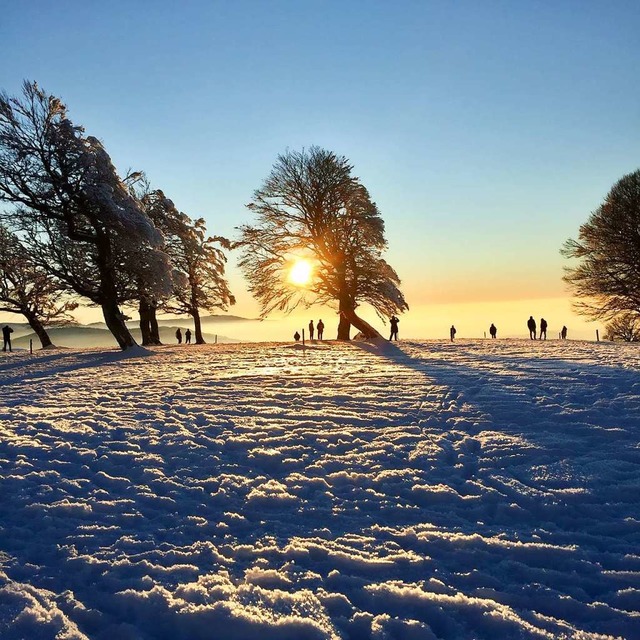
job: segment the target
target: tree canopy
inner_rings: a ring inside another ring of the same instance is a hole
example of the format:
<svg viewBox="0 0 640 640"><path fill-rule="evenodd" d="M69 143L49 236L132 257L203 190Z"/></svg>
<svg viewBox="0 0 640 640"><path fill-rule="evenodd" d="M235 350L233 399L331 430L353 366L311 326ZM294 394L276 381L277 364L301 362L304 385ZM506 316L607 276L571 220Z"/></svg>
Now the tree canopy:
<svg viewBox="0 0 640 640"><path fill-rule="evenodd" d="M66 295L62 285L34 262L28 250L16 236L0 225L0 310L23 315L40 340L43 348L51 346L52 342L44 326L51 324L64 324L72 320L69 314L79 305Z"/></svg>
<svg viewBox="0 0 640 640"><path fill-rule="evenodd" d="M640 342L640 314L633 312L628 312L616 316L606 327L606 337L610 340L621 340L627 342Z"/></svg>
<svg viewBox="0 0 640 640"><path fill-rule="evenodd" d="M165 286L169 274L168 261L162 251L163 238L117 173L106 150L97 138L85 135L84 129L69 120L66 107L59 99L42 91L36 83L25 82L21 99L0 94L0 200L13 205L13 210L4 215L5 224L28 244L31 255L39 266L67 288L101 306L107 324L122 349L135 345L118 305L128 299L126 285L135 271L151 285Z"/></svg>
<svg viewBox="0 0 640 640"><path fill-rule="evenodd" d="M237 244L242 250L240 266L249 283L249 289L260 303L263 318L275 310L290 311L300 305L326 304L336 307L340 315L338 339L348 339L351 324L369 336L380 335L354 312L358 306L366 302L382 317L407 310L408 306L399 288L400 281L395 271L382 257L386 247L384 222L377 207L358 178L352 175L353 168L346 158L317 147L298 152L289 151L279 156L271 173L248 206L257 218L255 224L242 226L240 240ZM309 282L304 284L291 282L289 274L299 260L308 260L312 267Z"/></svg>
<svg viewBox="0 0 640 640"><path fill-rule="evenodd" d="M215 309L227 310L229 306L235 304L235 298L231 292L225 277L226 255L224 251L230 248L229 240L221 236L208 236L204 218L194 220L184 213L179 211L171 200L160 190L147 190L139 197L143 207L156 226L162 231L165 239L164 249L168 255L174 272L172 292L160 303L163 309L168 312L189 314L193 319L196 344L204 344L201 325L200 309L211 311Z"/></svg>
<svg viewBox="0 0 640 640"><path fill-rule="evenodd" d="M594 319L610 320L622 312L640 313L640 169L623 177L613 186L603 202L591 215L587 222L580 227L577 240L569 239L564 245L562 252L565 257L575 259L578 263L565 268L564 280L568 283L576 296L581 299L574 305L578 312Z"/></svg>

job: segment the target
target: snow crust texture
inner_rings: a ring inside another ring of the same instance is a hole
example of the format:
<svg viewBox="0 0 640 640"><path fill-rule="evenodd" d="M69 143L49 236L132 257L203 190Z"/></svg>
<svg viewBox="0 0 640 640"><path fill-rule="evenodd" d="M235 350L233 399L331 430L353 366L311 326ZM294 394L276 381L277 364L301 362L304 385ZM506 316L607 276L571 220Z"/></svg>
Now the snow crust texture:
<svg viewBox="0 0 640 640"><path fill-rule="evenodd" d="M362 640L640 638L640 351L632 345L507 341L316 344L307 350L280 344L173 346L122 354L95 350L0 354L0 637L4 640L207 640Z"/></svg>

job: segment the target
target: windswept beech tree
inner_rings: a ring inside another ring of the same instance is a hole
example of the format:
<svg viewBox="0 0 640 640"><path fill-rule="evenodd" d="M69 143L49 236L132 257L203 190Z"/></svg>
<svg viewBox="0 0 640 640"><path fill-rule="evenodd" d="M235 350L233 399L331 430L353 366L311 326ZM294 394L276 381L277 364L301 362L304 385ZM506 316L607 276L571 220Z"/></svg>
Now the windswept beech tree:
<svg viewBox="0 0 640 640"><path fill-rule="evenodd" d="M194 320L195 344L205 344L201 324L200 309L211 311L218 309L226 311L230 305L235 304L235 297L231 294L225 275L226 256L224 250L230 250L230 244L227 239L220 236L209 237L206 232L205 220L201 218L193 220L183 213L179 213L177 218L171 221L176 234L170 240L168 249L174 266L184 277L185 286L179 286L174 289L173 296L165 306L168 311L189 314Z"/></svg>
<svg viewBox="0 0 640 640"><path fill-rule="evenodd" d="M34 263L27 249L14 234L0 225L0 311L14 313L23 315L40 341L42 348L53 346L44 325L57 324L65 324L73 320L69 314L78 306L76 302L70 300L64 293L59 283Z"/></svg>
<svg viewBox="0 0 640 640"><path fill-rule="evenodd" d="M395 271L382 257L386 247L384 223L377 207L371 200L368 191L352 173L352 167L346 158L315 146L300 152L288 152L279 156L270 175L247 207L258 217L255 224L240 227L241 238L237 245L243 250L239 264L250 284L249 288L261 305L263 318L276 309L288 312L300 305L327 304L337 307L340 316L337 339L349 340L351 324L368 337L380 336L378 332L356 314L357 307L364 302L370 304L381 318L407 310L408 306L399 288L400 281ZM310 264L309 282L301 282L295 275L301 260Z"/></svg>
<svg viewBox="0 0 640 640"><path fill-rule="evenodd" d="M610 320L625 312L640 314L640 170L625 176L615 184L602 203L579 230L578 240L568 239L562 250L563 256L577 260L577 265L565 268L564 280L571 286L575 295L582 300L574 305L580 313L594 319Z"/></svg>
<svg viewBox="0 0 640 640"><path fill-rule="evenodd" d="M96 138L84 135L83 128L72 124L67 115L67 109L58 98L47 94L34 83L24 82L22 98L12 98L3 93L0 97L0 200L14 205L13 214L4 216L5 223L25 240L37 264L70 290L101 307L107 325L122 349L135 345L119 307L123 297L118 288L118 271L126 267L130 273L138 268L136 263L123 264L123 260L144 248L148 256L162 249L162 237L120 178L103 146ZM146 262L142 268L162 269L163 260L157 257Z"/></svg>
<svg viewBox="0 0 640 640"><path fill-rule="evenodd" d="M640 314L632 312L627 312L615 317L606 327L606 337L610 340L622 340L628 342L640 342Z"/></svg>
<svg viewBox="0 0 640 640"><path fill-rule="evenodd" d="M160 190L147 190L139 197L147 213L157 227L163 233L165 240L164 249L169 256L173 270L173 289L170 297L161 303L163 309L170 312L189 314L194 320L194 335L196 344L204 344L200 314L201 309L212 311L216 309L227 310L229 306L235 304L235 297L231 294L225 275L226 256L224 251L230 248L229 240L220 236L208 237L205 222L202 218L194 220L177 209L172 201ZM155 306L150 311L155 319Z"/></svg>

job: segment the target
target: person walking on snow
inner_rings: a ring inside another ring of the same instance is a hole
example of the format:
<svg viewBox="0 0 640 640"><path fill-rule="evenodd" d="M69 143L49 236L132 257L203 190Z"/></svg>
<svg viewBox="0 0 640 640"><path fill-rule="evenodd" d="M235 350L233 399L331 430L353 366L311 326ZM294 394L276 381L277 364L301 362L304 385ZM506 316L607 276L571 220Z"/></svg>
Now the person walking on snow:
<svg viewBox="0 0 640 640"><path fill-rule="evenodd" d="M309 331L310 340L313 340L314 338L314 324L312 319L309 323L308 327Z"/></svg>
<svg viewBox="0 0 640 640"><path fill-rule="evenodd" d="M395 338L396 342L398 339L398 328L399 320L394 314L390 319L390 325L391 331L389 340L391 341Z"/></svg>
<svg viewBox="0 0 640 640"><path fill-rule="evenodd" d="M497 330L496 326L492 323L489 331L492 339L495 339L497 335Z"/></svg>
<svg viewBox="0 0 640 640"><path fill-rule="evenodd" d="M530 339L535 340L536 338L536 323L532 316L531 315L528 321L527 320L527 324L529 331L530 335Z"/></svg>
<svg viewBox="0 0 640 640"><path fill-rule="evenodd" d="M562 340L566 340L567 336L567 327L565 326L563 326L561 332L561 338Z"/></svg>
<svg viewBox="0 0 640 640"><path fill-rule="evenodd" d="M181 344L182 342L182 333L180 328L178 328L175 333L175 336L178 342L178 344Z"/></svg>
<svg viewBox="0 0 640 640"><path fill-rule="evenodd" d="M544 335L544 340L548 339L547 338L547 321L543 318L541 318L540 325L540 338L538 339L542 340Z"/></svg>
<svg viewBox="0 0 640 640"><path fill-rule="evenodd" d="M3 348L2 350L6 352L8 346L9 352L12 352L11 339L11 333L13 333L13 329L7 325L2 328L3 340Z"/></svg>
<svg viewBox="0 0 640 640"><path fill-rule="evenodd" d="M451 342L453 342L456 334L457 333L456 329L454 325L452 325L450 329L450 338Z"/></svg>
<svg viewBox="0 0 640 640"><path fill-rule="evenodd" d="M186 344L190 344L191 342L191 334L192 336L190 329L187 329L185 332L185 342Z"/></svg>
<svg viewBox="0 0 640 640"><path fill-rule="evenodd" d="M323 339L324 324L322 320L323 319L320 319L317 324L317 326L318 340L322 341Z"/></svg>

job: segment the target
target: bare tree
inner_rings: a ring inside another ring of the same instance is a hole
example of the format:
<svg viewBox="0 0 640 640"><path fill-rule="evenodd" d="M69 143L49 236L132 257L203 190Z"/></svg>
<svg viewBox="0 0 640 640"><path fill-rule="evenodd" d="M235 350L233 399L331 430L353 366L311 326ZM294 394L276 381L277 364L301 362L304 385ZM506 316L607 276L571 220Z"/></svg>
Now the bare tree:
<svg viewBox="0 0 640 640"><path fill-rule="evenodd" d="M160 190L148 190L139 198L147 213L157 227L163 233L165 241L164 249L169 256L173 270L173 288L171 294L162 301L144 302L150 318L155 318L155 310L159 304L166 311L191 315L194 322L194 335L196 344L204 344L200 313L201 309L212 311L216 309L227 310L229 306L235 304L235 298L231 293L225 275L226 256L224 251L230 248L230 242L222 236L208 237L205 220L201 218L194 220L177 209L172 201Z"/></svg>
<svg viewBox="0 0 640 640"><path fill-rule="evenodd" d="M591 215L588 221L580 227L578 240L569 239L564 245L562 253L565 257L577 260L577 264L566 268L564 279L571 287L575 295L582 300L574 304L579 313L595 319L611 320L622 312L640 313L640 170L625 176L614 185L601 205Z"/></svg>
<svg viewBox="0 0 640 640"><path fill-rule="evenodd" d="M629 312L620 315L614 318L606 327L606 331L607 339L612 340L622 340L628 342L640 342L640 314Z"/></svg>
<svg viewBox="0 0 640 640"><path fill-rule="evenodd" d="M144 247L148 258L143 268L162 269L163 259L152 254L161 250L162 237L118 175L101 143L68 120L66 108L59 99L44 92L34 83L25 82L22 98L12 98L3 93L0 97L0 200L15 205L11 216L5 215L6 224L18 232L27 244L38 265L71 290L101 307L107 325L122 349L135 345L119 307L124 298L119 290L118 272L136 270L136 263L124 264L122 260Z"/></svg>
<svg viewBox="0 0 640 640"><path fill-rule="evenodd" d="M260 303L263 317L275 310L290 311L299 305L328 304L337 307L340 316L338 339L348 340L352 324L368 337L379 336L378 332L355 313L361 302L370 304L381 318L407 310L408 306L399 288L400 281L395 271L382 257L386 247L384 223L376 205L371 201L368 191L352 173L352 167L346 158L317 147L312 147L307 151L286 153L279 156L270 175L247 207L257 216L257 224L240 227L242 255L239 264L250 284L250 290ZM313 267L310 281L302 287L290 281L289 274L292 267L299 259L309 260Z"/></svg>
<svg viewBox="0 0 640 640"><path fill-rule="evenodd" d="M219 236L208 237L204 219L200 218L194 221L184 214L180 214L184 225L174 243L177 252L171 253L173 265L185 276L186 286L176 288L171 299L164 306L170 311L189 314L194 320L195 344L204 344L201 324L200 309L211 311L216 309L227 310L229 306L235 304L235 298L230 292L225 275L226 256L224 250L230 249L230 243L226 238Z"/></svg>
<svg viewBox="0 0 640 640"><path fill-rule="evenodd" d="M69 313L79 306L67 296L60 284L34 263L28 251L21 243L17 237L0 225L0 311L14 313L23 315L40 341L43 349L52 346L52 342L45 328L46 325L55 324L59 325L73 321Z"/></svg>

